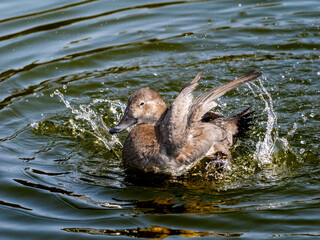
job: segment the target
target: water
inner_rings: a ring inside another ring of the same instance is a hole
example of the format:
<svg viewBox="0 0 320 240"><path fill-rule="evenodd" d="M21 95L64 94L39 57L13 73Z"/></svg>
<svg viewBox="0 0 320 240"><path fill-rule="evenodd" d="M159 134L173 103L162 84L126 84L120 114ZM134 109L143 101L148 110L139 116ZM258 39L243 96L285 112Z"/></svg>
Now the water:
<svg viewBox="0 0 320 240"><path fill-rule="evenodd" d="M0 239L129 239L134 237L144 239L215 239L287 239L320 238L319 149L320 34L319 1L225 1L58 1L11 1L3 0L0 4L0 52L3 60L0 69ZM129 94L142 87L149 86L159 91L167 102L171 102L181 87L201 71L205 72L201 86L197 89L196 95L252 69L263 72L262 78L227 94L218 100L217 110L226 115L231 116L252 105L258 118L254 127L247 137L239 141L233 152L234 160L224 176L214 182L209 182L199 176L194 181L154 184L150 178L143 184L134 183L128 179L121 165L121 148L127 132L111 137L107 132L121 117Z"/></svg>

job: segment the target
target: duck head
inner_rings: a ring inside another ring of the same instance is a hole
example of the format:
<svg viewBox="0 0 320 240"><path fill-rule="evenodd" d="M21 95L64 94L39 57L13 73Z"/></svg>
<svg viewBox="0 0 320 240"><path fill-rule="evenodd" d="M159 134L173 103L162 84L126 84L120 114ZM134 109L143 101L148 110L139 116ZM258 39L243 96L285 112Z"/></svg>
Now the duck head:
<svg viewBox="0 0 320 240"><path fill-rule="evenodd" d="M167 106L165 102L158 92L149 88L142 88L133 93L129 98L127 104L124 114L122 118L118 124L113 128L108 131L112 134L121 132L129 127L134 124L143 124L141 123L150 124L155 124L161 117L166 110Z"/></svg>

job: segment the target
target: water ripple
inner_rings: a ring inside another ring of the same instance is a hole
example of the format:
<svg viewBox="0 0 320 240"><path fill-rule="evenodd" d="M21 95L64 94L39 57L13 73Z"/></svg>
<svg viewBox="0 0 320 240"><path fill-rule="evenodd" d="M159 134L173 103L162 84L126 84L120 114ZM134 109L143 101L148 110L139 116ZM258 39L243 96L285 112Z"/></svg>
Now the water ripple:
<svg viewBox="0 0 320 240"><path fill-rule="evenodd" d="M283 0L268 3L255 0L237 2L233 1L120 1L76 0L47 1L35 0L27 5L20 1L2 0L0 51L3 60L0 69L0 223L0 239L42 239L50 237L58 239L137 238L151 239L180 238L241 238L250 239L283 238L316 238L319 234L319 127L319 31L318 2L314 0L300 2ZM128 132L119 134L115 143L107 131L121 117L128 96L139 88L148 86L157 90L169 104L185 83L201 70L207 73L195 94L206 91L250 69L256 69L264 73L263 81L244 86L220 98L216 110L230 116L246 106L252 105L257 118L256 123L246 138L240 139L232 151L234 159L229 171L215 181L211 181L198 172L188 179L169 179L160 181L153 176L129 176L124 171L121 160L121 146Z"/></svg>

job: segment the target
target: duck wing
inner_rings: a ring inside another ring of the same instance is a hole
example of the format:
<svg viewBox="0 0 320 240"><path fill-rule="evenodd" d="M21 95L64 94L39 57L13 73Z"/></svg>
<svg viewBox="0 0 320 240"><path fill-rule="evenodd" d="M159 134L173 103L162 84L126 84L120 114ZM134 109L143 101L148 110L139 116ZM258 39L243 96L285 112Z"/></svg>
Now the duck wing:
<svg viewBox="0 0 320 240"><path fill-rule="evenodd" d="M194 101L192 93L198 85L203 73L203 72L198 73L196 77L188 84L181 91L168 110L160 125L160 131L162 138L162 145L161 149L168 155L175 157L179 155L181 151L186 145L188 141L188 137L195 124L200 121L205 114L214 107L216 106L215 100L223 95L227 92L235 88L260 76L261 76L261 73L256 71L251 71L238 77L229 82L198 97Z"/></svg>
<svg viewBox="0 0 320 240"><path fill-rule="evenodd" d="M227 92L241 85L257 78L262 75L261 74L261 73L254 70L253 70L233 79L233 80L229 82L202 95L201 95L194 100L191 105L189 110L188 121L188 129L192 129L195 124L201 120L204 115L214 107L217 105L214 101L223 95Z"/></svg>
<svg viewBox="0 0 320 240"><path fill-rule="evenodd" d="M189 110L191 105L193 101L193 97L192 93L198 85L201 78L204 72L199 72L193 80L189 84L185 85L168 110L160 125L160 130L162 137L163 148L169 156L177 156L180 152L182 148L186 145L188 132L187 133L188 126Z"/></svg>

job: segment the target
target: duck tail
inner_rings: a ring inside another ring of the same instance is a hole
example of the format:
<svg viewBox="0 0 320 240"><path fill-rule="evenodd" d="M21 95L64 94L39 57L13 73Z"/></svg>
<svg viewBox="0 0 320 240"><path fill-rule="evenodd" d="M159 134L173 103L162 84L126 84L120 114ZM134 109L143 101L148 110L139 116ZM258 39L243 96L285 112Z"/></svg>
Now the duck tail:
<svg viewBox="0 0 320 240"><path fill-rule="evenodd" d="M231 118L237 126L238 130L234 137L241 137L245 136L246 132L249 131L251 126L254 125L253 122L256 118L257 117L252 116L254 113L254 111L251 111L251 107L252 109L251 105L250 107L246 109L240 113L232 117Z"/></svg>

